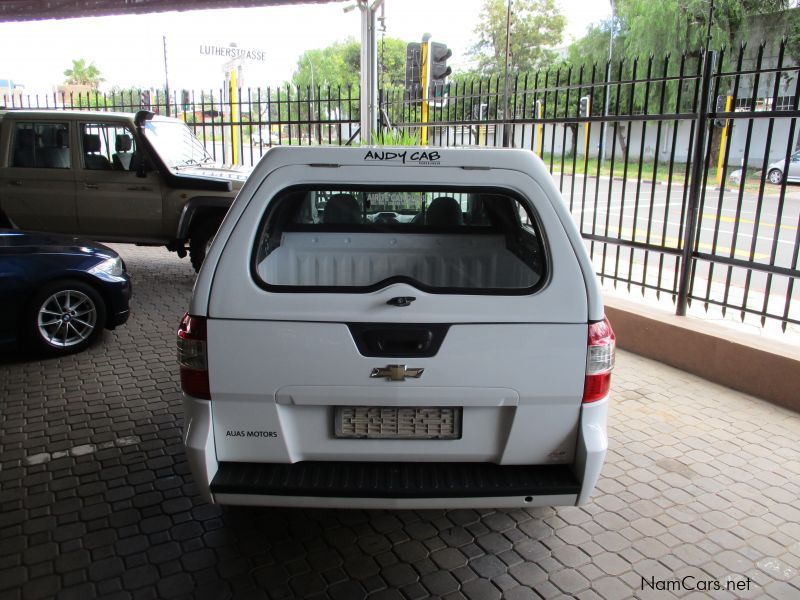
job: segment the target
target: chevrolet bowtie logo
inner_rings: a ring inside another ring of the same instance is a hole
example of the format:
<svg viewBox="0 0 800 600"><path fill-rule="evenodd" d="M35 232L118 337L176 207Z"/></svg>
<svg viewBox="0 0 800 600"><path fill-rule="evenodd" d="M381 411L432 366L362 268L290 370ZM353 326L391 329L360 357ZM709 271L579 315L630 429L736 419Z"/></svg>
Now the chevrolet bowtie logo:
<svg viewBox="0 0 800 600"><path fill-rule="evenodd" d="M381 368L374 368L369 376L372 378L384 378L390 381L403 381L407 378L419 378L424 371L424 368L411 368L407 369L405 365L387 365L387 367Z"/></svg>

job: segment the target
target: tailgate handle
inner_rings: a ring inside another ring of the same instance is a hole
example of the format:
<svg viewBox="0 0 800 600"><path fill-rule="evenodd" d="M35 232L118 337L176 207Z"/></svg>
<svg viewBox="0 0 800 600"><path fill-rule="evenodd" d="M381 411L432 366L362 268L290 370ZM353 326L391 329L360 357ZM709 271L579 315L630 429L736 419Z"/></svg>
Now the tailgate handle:
<svg viewBox="0 0 800 600"><path fill-rule="evenodd" d="M365 339L371 350L380 355L399 356L414 356L428 352L433 342L434 336L430 329L376 329L365 332Z"/></svg>
<svg viewBox="0 0 800 600"><path fill-rule="evenodd" d="M401 296L397 297L393 297L385 303L392 306L401 307L405 307L410 305L417 298L408 296Z"/></svg>

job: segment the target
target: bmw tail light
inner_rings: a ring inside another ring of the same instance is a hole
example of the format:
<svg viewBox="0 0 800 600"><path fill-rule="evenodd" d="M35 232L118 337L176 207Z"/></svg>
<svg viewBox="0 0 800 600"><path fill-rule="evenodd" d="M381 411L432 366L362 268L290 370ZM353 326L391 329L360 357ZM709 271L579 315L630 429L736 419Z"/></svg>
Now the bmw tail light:
<svg viewBox="0 0 800 600"><path fill-rule="evenodd" d="M600 400L608 394L610 389L611 374L615 361L615 335L607 318L603 320L589 324L588 344L586 366L585 386L583 396L583 402L588 403Z"/></svg>
<svg viewBox="0 0 800 600"><path fill-rule="evenodd" d="M210 393L207 358L207 340L206 317L190 316L187 312L182 319L177 334L178 363L180 367L181 383L183 392L190 396L203 399L210 399Z"/></svg>

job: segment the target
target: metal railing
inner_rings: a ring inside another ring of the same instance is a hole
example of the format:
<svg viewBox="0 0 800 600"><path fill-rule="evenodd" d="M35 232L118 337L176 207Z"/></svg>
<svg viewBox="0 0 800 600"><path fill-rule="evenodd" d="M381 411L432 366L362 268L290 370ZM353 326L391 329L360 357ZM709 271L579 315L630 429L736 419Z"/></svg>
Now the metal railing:
<svg viewBox="0 0 800 600"><path fill-rule="evenodd" d="M800 189L787 186L786 173L800 181L800 162L790 158L800 148L798 118L799 67L788 61L784 42L770 54L765 46L728 52L706 53L577 67L569 66L510 78L508 90L500 78L458 80L431 91L427 122L423 124L419 90L382 90L381 121L375 128L420 134L423 127L430 146L507 146L534 150L550 170L582 233L600 279L613 287L632 289L670 303L677 313L719 311L723 316L733 310L740 320L785 327L800 325L798 253L800 249ZM345 88L284 88L220 89L171 95L134 91L112 94L95 94L3 97L2 105L17 107L133 111L145 108L184 119L217 160L253 165L271 145L351 144L359 142L358 89ZM720 109L715 99L729 96L731 100ZM588 113L580 110L588 97Z"/></svg>
<svg viewBox="0 0 800 600"><path fill-rule="evenodd" d="M382 108L394 128L407 132L426 132L429 143L444 146L476 145L527 148L538 154L552 174L579 227L601 280L671 301L678 315L696 304L704 314L714 306L722 316L734 310L740 320L785 327L800 324L800 298L797 291L800 212L800 190L787 186L786 173L800 181L800 157L792 163L791 156L800 146L797 134L799 67L787 60L785 43L780 43L769 62L764 44L750 51L743 47L730 56L725 51L598 65L567 67L510 78L507 97L502 78L450 82L431 105L428 122L422 123L419 102L403 91L384 94ZM716 98L730 96L730 104L718 110ZM581 112L582 98L588 98L588 113Z"/></svg>
<svg viewBox="0 0 800 600"><path fill-rule="evenodd" d="M290 86L260 88L222 88L172 93L168 96L157 90L125 90L112 93L80 92L54 92L50 94L13 94L0 96L0 105L8 108L82 110L114 112L135 112L143 109L184 120L216 160L226 163L251 165L258 161L268 147L275 145L349 144L358 139L359 103L358 87L321 87L300 89Z"/></svg>

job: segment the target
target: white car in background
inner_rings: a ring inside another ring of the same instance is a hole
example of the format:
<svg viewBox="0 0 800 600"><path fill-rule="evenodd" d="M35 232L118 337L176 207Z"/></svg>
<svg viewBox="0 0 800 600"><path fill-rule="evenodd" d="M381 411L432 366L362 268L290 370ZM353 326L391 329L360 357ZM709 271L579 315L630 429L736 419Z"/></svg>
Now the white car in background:
<svg viewBox="0 0 800 600"><path fill-rule="evenodd" d="M252 135L251 140L252 145L260 147L270 147L276 145L280 145L281 142L279 134L276 132L261 131L263 132L257 132Z"/></svg>
<svg viewBox="0 0 800 600"><path fill-rule="evenodd" d="M224 504L359 508L432 508L570 505L586 503L596 483L607 449L606 424L615 342L591 263L578 230L543 163L531 152L519 150L388 148L281 148L271 150L253 172L224 220L196 282L190 307L177 334L185 413L184 443L196 484L208 500ZM417 215L407 220L373 217L385 213Z"/></svg>
<svg viewBox="0 0 800 600"><path fill-rule="evenodd" d="M784 172L786 160L783 158L768 165L767 170L767 181L773 184L778 185L785 181L795 183L800 181L800 151L792 154L789 161L788 175L784 178ZM731 172L728 179L733 183L737 185L741 183L742 175L742 168Z"/></svg>

